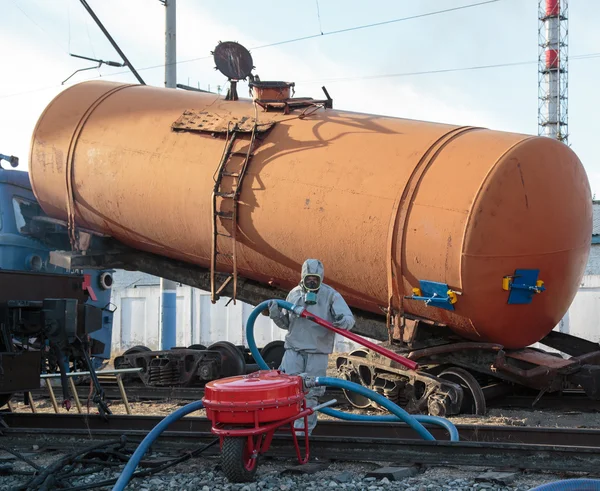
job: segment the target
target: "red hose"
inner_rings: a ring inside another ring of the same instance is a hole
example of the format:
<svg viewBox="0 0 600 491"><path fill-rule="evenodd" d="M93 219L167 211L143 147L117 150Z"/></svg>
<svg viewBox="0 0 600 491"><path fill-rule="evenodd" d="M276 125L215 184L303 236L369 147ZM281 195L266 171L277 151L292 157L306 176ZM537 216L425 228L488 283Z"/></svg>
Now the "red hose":
<svg viewBox="0 0 600 491"><path fill-rule="evenodd" d="M338 334L372 350L394 361L411 370L417 370L419 364L411 360L404 357L390 350L386 349L367 340L358 335L346 330L335 327L327 321L309 312L305 309L299 316L309 320Z"/></svg>

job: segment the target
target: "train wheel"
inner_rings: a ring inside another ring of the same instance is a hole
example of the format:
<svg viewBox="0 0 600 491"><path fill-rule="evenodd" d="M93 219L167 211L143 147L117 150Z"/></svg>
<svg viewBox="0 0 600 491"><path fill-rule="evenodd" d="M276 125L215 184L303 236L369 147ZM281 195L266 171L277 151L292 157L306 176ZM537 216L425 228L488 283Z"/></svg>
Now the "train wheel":
<svg viewBox="0 0 600 491"><path fill-rule="evenodd" d="M132 347L125 351L122 355L118 356L114 360L114 365L115 369L122 369L135 368L124 357L127 355L139 353L149 352L152 350L145 346L141 345L137 345ZM142 379L141 373L131 373L127 374L122 374L123 381L130 382L143 382L143 377Z"/></svg>
<svg viewBox="0 0 600 491"><path fill-rule="evenodd" d="M463 400L460 411L461 414L473 414L482 416L486 414L486 401L481 387L473 375L463 368L453 367L440 373L438 377L455 383L461 386L463 390Z"/></svg>
<svg viewBox="0 0 600 491"><path fill-rule="evenodd" d="M363 368L361 373L361 367L354 366L348 361L344 362L342 357L338 359L336 363L340 376L346 380L365 386L365 383L370 383L370 370L367 368ZM350 403L353 406L359 409L365 409L371 406L371 400L366 397L347 390L343 389L346 398ZM364 358L367 358L367 350L359 349L349 353L349 356ZM367 375L367 369L368 371L368 378Z"/></svg>
<svg viewBox="0 0 600 491"><path fill-rule="evenodd" d="M145 346L141 345L137 345L129 349L124 352L124 355L151 351L151 349Z"/></svg>
<svg viewBox="0 0 600 491"><path fill-rule="evenodd" d="M269 367L273 369L277 369L281 364L285 350L284 345L284 341L276 340L267 344L261 351L261 355L264 360Z"/></svg>
<svg viewBox="0 0 600 491"><path fill-rule="evenodd" d="M123 357L127 355L132 354L152 351L148 347L141 345L137 345L132 347L127 350L121 355L115 358L114 362L115 366L115 369L122 369L133 368ZM139 374L131 374L130 376L132 379L139 378Z"/></svg>
<svg viewBox="0 0 600 491"><path fill-rule="evenodd" d="M13 395L14 394L0 394L0 408L1 408L8 404L8 403L11 399Z"/></svg>
<svg viewBox="0 0 600 491"><path fill-rule="evenodd" d="M225 341L215 343L207 348L210 351L217 351L221 354L222 364L220 377L229 377L239 375L244 375L246 372L246 365L244 357L238 348L232 343Z"/></svg>
<svg viewBox="0 0 600 491"><path fill-rule="evenodd" d="M258 456L253 456L250 452L247 444L248 440L247 437L227 437L223 439L222 452L222 468L225 475L230 482L239 483L253 481L256 473L257 467Z"/></svg>

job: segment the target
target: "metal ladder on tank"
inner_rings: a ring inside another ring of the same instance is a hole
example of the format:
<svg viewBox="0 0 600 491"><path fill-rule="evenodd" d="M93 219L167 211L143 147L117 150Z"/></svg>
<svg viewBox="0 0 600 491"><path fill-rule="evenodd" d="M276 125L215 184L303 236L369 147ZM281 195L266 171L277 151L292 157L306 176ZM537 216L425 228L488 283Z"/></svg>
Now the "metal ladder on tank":
<svg viewBox="0 0 600 491"><path fill-rule="evenodd" d="M215 183L212 195L212 237L210 278L211 292L211 303L216 303L224 289L233 281L233 295L231 299L235 306L237 294L237 273L236 234L238 226L238 204L243 181L253 154L256 132L256 123L252 131L251 137L247 150L235 151L234 147L240 133L236 124L228 134L224 152L215 175ZM218 256L229 258L232 262L232 271L218 287L216 280ZM219 237L230 239L231 253L224 253L219 248ZM230 203L231 210L224 211L218 207L219 199L224 203ZM224 186L223 178L230 178L231 186ZM223 225L230 221L230 233ZM243 159L236 164L235 159Z"/></svg>

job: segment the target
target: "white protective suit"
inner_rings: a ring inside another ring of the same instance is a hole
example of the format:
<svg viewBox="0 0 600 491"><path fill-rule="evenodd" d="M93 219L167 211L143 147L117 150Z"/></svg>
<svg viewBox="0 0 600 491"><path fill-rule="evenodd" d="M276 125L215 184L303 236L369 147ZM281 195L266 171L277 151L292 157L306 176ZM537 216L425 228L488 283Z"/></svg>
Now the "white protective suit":
<svg viewBox="0 0 600 491"><path fill-rule="evenodd" d="M280 368L284 373L292 375L303 373L313 377L325 377L328 364L328 355L333 352L335 333L308 320L281 308L273 301L269 306L270 316L277 326L288 331L285 340L285 353ZM315 259L308 259L303 263L300 284L289 293L286 299L290 303L305 307L309 312L330 322L338 328L350 330L354 325L355 321L352 313L341 295L335 290L322 282L317 293L317 303L313 305L307 305L304 300L306 291L302 283L306 275L317 274L323 279L324 275L324 268L322 263ZM312 388L307 395L307 406L314 407L318 402L318 398L324 394L325 387ZM308 419L309 435L317 424L317 415L313 414ZM303 420L296 420L295 427L303 427Z"/></svg>

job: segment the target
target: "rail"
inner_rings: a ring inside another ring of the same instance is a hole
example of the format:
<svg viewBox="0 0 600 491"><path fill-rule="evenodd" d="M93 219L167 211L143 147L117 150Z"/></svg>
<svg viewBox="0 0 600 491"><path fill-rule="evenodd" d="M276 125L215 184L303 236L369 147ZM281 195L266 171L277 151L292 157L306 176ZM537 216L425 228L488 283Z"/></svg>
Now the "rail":
<svg viewBox="0 0 600 491"><path fill-rule="evenodd" d="M535 403L537 392L529 394L515 394L507 395L486 401L488 409L497 408L514 408L544 410L573 410L585 412L600 412L600 401L591 400L583 391L569 391L559 394L547 394ZM153 387L137 384L125 383L125 388L129 401L137 401L146 400L167 402L174 400L188 401L202 399L204 392L203 387ZM118 400L123 398L118 386L111 382L103 382L106 400ZM327 391L327 396L336 397L341 405L346 404L343 391L330 388ZM83 386L76 386L79 397L86 397L88 388ZM45 389L38 389L30 392L36 398L45 396Z"/></svg>
<svg viewBox="0 0 600 491"><path fill-rule="evenodd" d="M311 455L325 460L335 455L337 460L360 461L368 460L376 455L378 461L401 461L406 464L431 465L455 465L484 466L490 468L505 468L546 470L557 472L587 472L598 474L600 462L600 430L555 428L457 425L463 441L448 443L444 430L431 426L427 427L440 441L428 442L415 439L413 431L403 423L352 423L333 421L321 421L311 437ZM7 445L11 438L18 438L20 442L29 437L39 441L41 435L47 439L55 440L67 437L92 438L113 438L124 434L133 441L142 439L162 418L151 416L110 415L108 422L96 415L0 413L2 424L0 431ZM207 442L215 437L210 432L210 420L198 417L188 417L172 424L154 445L169 447L188 446L194 443ZM290 443L290 438L282 435L273 440L274 450L282 457L292 456L293 449Z"/></svg>

